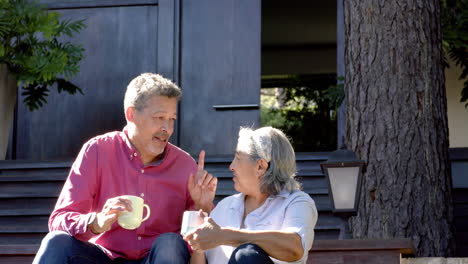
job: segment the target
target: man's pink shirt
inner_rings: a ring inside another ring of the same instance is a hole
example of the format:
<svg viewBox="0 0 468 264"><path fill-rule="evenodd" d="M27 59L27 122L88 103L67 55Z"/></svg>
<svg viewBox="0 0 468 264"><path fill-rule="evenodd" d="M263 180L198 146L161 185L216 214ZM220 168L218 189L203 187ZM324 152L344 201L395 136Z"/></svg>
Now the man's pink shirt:
<svg viewBox="0 0 468 264"><path fill-rule="evenodd" d="M64 231L83 241L88 241L98 245L110 258L141 259L147 255L155 238L163 233L170 232L179 233L183 212L193 206L187 186L189 174L196 172L197 166L194 160L190 155L174 145L168 143L162 160L154 164L145 166L142 162L139 154L128 138L126 129L121 132L111 132L91 139L82 148L70 171L54 210L49 220L49 231ZM122 195L133 195L142 197L151 209L151 216L135 230L127 230L120 227L117 222L113 224L110 230L99 235L93 234L88 228L88 221L93 212L101 212L107 199Z"/></svg>

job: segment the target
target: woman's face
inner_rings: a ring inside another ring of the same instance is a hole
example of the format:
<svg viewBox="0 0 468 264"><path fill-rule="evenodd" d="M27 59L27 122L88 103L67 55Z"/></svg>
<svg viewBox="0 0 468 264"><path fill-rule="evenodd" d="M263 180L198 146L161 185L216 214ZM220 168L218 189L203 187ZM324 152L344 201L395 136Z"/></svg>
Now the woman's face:
<svg viewBox="0 0 468 264"><path fill-rule="evenodd" d="M261 175L259 175L259 167L258 162L251 160L250 156L242 152L236 151L234 158L229 167L233 174L234 187L236 191L244 193L246 195L251 195L260 192L260 181Z"/></svg>

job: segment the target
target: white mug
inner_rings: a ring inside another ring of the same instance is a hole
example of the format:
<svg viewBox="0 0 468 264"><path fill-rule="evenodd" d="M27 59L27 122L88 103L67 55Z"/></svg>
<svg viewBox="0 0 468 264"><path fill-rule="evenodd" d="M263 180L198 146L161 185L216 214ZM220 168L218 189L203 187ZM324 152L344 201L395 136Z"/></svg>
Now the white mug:
<svg viewBox="0 0 468 264"><path fill-rule="evenodd" d="M144 200L137 196L128 195L120 196L120 198L127 199L131 201L132 211L126 211L119 214L118 220L118 224L123 228L131 230L138 228L141 224L143 222L149 218L150 214L150 207L146 204L144 204ZM147 208L147 214L143 219L143 208Z"/></svg>
<svg viewBox="0 0 468 264"><path fill-rule="evenodd" d="M198 211L185 211L183 215L181 230L181 235L184 236L194 230L199 226L203 224L204 220L203 217L199 216L199 215Z"/></svg>

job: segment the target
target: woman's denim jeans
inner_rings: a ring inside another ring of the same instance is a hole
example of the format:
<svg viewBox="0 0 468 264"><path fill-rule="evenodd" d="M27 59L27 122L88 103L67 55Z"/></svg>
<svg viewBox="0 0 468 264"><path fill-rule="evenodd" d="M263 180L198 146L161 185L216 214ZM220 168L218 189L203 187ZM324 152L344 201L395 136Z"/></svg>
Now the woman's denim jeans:
<svg viewBox="0 0 468 264"><path fill-rule="evenodd" d="M251 243L240 245L240 246L234 250L229 260L228 264L273 264L273 262L270 258L268 254L260 247L256 245Z"/></svg>

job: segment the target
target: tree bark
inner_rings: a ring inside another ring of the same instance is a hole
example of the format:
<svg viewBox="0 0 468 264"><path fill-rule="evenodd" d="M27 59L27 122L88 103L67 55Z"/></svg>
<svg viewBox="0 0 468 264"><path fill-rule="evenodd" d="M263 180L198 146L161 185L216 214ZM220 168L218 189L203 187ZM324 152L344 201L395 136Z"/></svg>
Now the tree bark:
<svg viewBox="0 0 468 264"><path fill-rule="evenodd" d="M367 169L363 176L358 215L350 219L351 231L354 238L409 238L413 240L417 256L450 256L455 252L452 228L452 207L450 166L448 156L449 141L448 136L447 111L440 20L440 2L436 0L397 0L393 1L345 0L344 4L345 28L345 83L347 110L346 140L348 148L354 150L360 158L367 162Z"/></svg>
<svg viewBox="0 0 468 264"><path fill-rule="evenodd" d="M11 129L13 122L14 112L14 108L16 103L17 89L17 85L16 81L10 73L6 64L0 64L0 160L4 160L6 155L9 139Z"/></svg>

